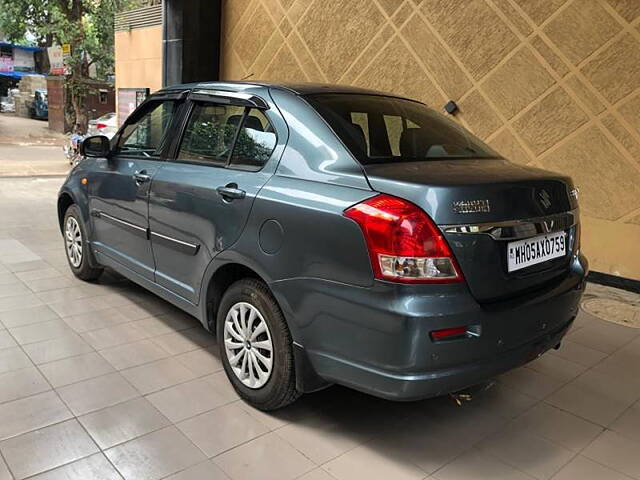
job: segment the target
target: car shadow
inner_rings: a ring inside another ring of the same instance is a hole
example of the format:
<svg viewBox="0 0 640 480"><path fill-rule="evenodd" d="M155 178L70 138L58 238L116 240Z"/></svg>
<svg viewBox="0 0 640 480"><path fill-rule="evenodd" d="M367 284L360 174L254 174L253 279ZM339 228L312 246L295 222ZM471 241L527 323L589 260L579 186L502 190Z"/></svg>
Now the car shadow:
<svg viewBox="0 0 640 480"><path fill-rule="evenodd" d="M489 388L474 393L469 401L458 402L450 395L420 401L396 402L382 399L345 387L334 385L320 391L303 395L293 404L276 411L262 413L243 402L242 408L318 464L329 462L352 450L365 449L368 456L397 465L409 466L429 475L462 454L469 451L485 455L484 445L493 435L502 430L516 417L536 404L538 400L498 383ZM206 340L200 345L211 358L211 363L221 365L215 336L204 329L199 321L119 275L109 272L99 283L111 286L117 291L138 304L176 334L193 341L195 328L201 328L200 337Z"/></svg>

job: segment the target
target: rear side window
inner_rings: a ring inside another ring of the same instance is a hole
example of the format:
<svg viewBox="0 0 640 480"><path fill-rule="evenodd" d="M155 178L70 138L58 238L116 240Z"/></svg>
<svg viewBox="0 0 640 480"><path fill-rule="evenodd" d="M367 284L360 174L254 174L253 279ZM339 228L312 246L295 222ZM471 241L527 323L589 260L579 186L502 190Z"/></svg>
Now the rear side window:
<svg viewBox="0 0 640 480"><path fill-rule="evenodd" d="M453 121L431 110L421 103L392 97L361 94L320 94L306 96L307 101L318 111L362 165L410 161L422 161L442 159L471 158L494 158L500 155Z"/></svg>
<svg viewBox="0 0 640 480"><path fill-rule="evenodd" d="M229 157L238 128L243 117L245 108L240 106L222 105L206 103L195 105L188 122L178 155L179 160L225 166Z"/></svg>
<svg viewBox="0 0 640 480"><path fill-rule="evenodd" d="M259 109L240 106L212 104L206 103L195 105L188 122L178 155L178 160L224 166L245 170L256 171L261 169L269 158L276 144L276 135L267 118Z"/></svg>
<svg viewBox="0 0 640 480"><path fill-rule="evenodd" d="M234 147L230 162L230 166L240 169L256 171L261 169L270 157L276 144L276 134L265 115L259 109L250 109L247 113L247 115L243 122Z"/></svg>
<svg viewBox="0 0 640 480"><path fill-rule="evenodd" d="M173 119L176 109L176 101L165 101L151 102L136 120L126 124L120 137L116 149L117 153L128 156L137 156L145 158L157 156L161 147L167 131Z"/></svg>

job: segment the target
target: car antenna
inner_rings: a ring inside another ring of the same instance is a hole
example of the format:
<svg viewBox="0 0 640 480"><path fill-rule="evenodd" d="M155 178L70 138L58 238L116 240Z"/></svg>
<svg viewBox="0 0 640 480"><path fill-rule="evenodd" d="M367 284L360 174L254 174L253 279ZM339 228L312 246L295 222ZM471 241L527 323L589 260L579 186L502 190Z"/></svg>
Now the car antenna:
<svg viewBox="0 0 640 480"><path fill-rule="evenodd" d="M250 78L255 74L253 72L248 75L240 79L242 81L246 80Z"/></svg>

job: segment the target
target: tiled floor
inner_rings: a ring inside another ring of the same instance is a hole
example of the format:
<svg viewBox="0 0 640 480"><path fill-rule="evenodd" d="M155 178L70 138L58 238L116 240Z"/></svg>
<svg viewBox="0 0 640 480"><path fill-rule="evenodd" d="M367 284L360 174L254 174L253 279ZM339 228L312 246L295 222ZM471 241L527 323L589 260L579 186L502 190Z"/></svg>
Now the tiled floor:
<svg viewBox="0 0 640 480"><path fill-rule="evenodd" d="M177 480L281 480L434 479L441 480L494 479L617 480L640 479L640 331L605 322L582 312L561 350L549 353L525 367L501 376L495 386L461 407L448 398L401 404L386 402L338 387L303 397L295 405L272 414L260 413L238 400L222 370L214 337L205 332L197 321L120 277L105 275L99 284L80 283L69 274L56 224L55 195L61 179L0 179L0 480L31 478L54 480L168 479Z"/></svg>

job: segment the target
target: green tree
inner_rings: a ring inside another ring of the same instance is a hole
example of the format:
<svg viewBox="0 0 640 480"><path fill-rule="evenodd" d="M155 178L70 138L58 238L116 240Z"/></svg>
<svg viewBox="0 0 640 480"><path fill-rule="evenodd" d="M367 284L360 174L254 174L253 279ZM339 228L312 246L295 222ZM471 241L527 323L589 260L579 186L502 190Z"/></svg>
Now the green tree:
<svg viewBox="0 0 640 480"><path fill-rule="evenodd" d="M38 46L46 47L56 44L70 44L72 48L71 56L68 60L69 72L66 83L68 104L66 109L70 122L80 124L85 130L88 121L86 109L86 98L91 89L88 83L90 66L95 63L98 76L102 77L113 72L114 56L114 16L116 12L128 6L134 0L0 0L0 29L9 41L22 42L31 37L36 39Z"/></svg>

